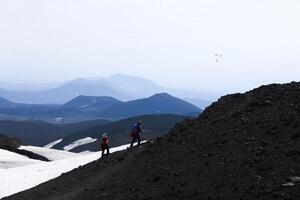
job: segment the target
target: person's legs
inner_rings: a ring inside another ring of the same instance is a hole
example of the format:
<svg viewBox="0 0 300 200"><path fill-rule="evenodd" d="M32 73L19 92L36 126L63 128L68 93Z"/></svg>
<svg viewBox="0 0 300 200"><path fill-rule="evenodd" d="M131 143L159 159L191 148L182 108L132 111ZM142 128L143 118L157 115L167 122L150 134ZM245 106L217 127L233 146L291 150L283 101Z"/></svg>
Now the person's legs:
<svg viewBox="0 0 300 200"><path fill-rule="evenodd" d="M141 142L141 138L139 134L137 137L138 142L137 146L139 146Z"/></svg>
<svg viewBox="0 0 300 200"><path fill-rule="evenodd" d="M105 149L107 151L106 156L110 155L109 154L109 149L108 145L104 145L106 146L102 146L102 153L101 157L103 157L105 153Z"/></svg>
<svg viewBox="0 0 300 200"><path fill-rule="evenodd" d="M134 136L131 143L130 147L131 149L134 143L135 143L136 137L137 136Z"/></svg>
<svg viewBox="0 0 300 200"><path fill-rule="evenodd" d="M102 152L101 157L103 157L105 149L105 148L102 147Z"/></svg>
<svg viewBox="0 0 300 200"><path fill-rule="evenodd" d="M107 158L109 155L109 147L107 145Z"/></svg>

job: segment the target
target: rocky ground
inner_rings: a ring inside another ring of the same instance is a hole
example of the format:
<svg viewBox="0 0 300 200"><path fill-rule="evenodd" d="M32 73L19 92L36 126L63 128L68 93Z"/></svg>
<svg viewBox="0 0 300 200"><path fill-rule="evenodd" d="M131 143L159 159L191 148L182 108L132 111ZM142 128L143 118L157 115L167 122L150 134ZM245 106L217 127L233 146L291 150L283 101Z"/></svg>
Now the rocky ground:
<svg viewBox="0 0 300 200"><path fill-rule="evenodd" d="M169 199L293 199L300 199L300 83L293 83L289 84L264 86L244 94L236 94L223 97L204 111L200 117L194 120L186 120L179 124L167 135L133 150L116 153L108 159L102 159L77 169L58 178L30 190L4 199L13 200L23 199L38 200L44 199L51 200L70 199L74 200L91 199L111 200L116 199L126 200Z"/></svg>

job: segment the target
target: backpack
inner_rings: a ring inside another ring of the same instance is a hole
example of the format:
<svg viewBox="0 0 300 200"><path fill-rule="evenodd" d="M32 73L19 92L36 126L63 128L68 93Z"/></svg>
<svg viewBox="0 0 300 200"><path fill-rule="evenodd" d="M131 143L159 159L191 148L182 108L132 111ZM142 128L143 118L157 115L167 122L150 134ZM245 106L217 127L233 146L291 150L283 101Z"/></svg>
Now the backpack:
<svg viewBox="0 0 300 200"><path fill-rule="evenodd" d="M130 133L131 138L132 137L136 137L138 133L137 126L135 123Z"/></svg>
<svg viewBox="0 0 300 200"><path fill-rule="evenodd" d="M101 148L102 147L103 148L108 146L109 142L108 138L106 137L104 138L102 138Z"/></svg>

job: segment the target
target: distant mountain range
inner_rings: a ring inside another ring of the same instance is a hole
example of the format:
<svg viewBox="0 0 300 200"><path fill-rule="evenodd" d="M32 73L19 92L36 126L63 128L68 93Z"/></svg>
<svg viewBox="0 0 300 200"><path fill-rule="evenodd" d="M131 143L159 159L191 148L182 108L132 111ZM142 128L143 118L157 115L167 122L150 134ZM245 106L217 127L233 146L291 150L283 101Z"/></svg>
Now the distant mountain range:
<svg viewBox="0 0 300 200"><path fill-rule="evenodd" d="M77 96L81 95L102 96L111 96L116 98L125 100L131 98L118 88L108 82L104 80L93 81L82 79L76 79L60 86L55 88L41 91L12 91L8 90L0 89L0 96L4 98L8 99L14 102L32 104L62 104Z"/></svg>
<svg viewBox="0 0 300 200"><path fill-rule="evenodd" d="M141 115L156 114L165 114L188 115L194 113L198 114L203 110L181 99L177 98L165 93L160 93L147 98L124 102L111 97L79 96L62 105L45 105L25 104L13 103L2 99L2 108L0 105L0 117L7 119L18 119L37 120L41 120L54 123L74 123L84 121L99 119L117 120Z"/></svg>
<svg viewBox="0 0 300 200"><path fill-rule="evenodd" d="M209 105L212 101L217 99L218 95L179 89L166 88L161 86L150 80L139 77L121 74L117 74L107 79L101 78L96 80L78 79L73 80L51 89L46 89L38 91L9 90L0 87L0 96L14 102L32 104L63 104L72 99L80 95L89 96L108 96L125 101L141 98L145 98L157 93L163 93L165 92L170 94L187 100L192 99L199 99L199 103L194 101L192 102L202 108L204 108ZM204 98L205 100L200 100Z"/></svg>
<svg viewBox="0 0 300 200"><path fill-rule="evenodd" d="M160 93L162 94L157 94L152 96L148 98L125 102L113 105L104 109L99 112L99 116L104 116L110 118L124 118L132 116L136 116L150 114L171 114L186 115L189 113L196 112L200 113L201 109L191 104L180 99L174 97L165 93Z"/></svg>
<svg viewBox="0 0 300 200"><path fill-rule="evenodd" d="M71 134L63 138L61 142L57 144L52 148L59 149L63 150L68 145L80 140L87 138L97 139L96 141L80 146L71 150L72 152L93 151L99 151L100 145L100 140L104 132L108 133L110 140L110 146L113 147L125 144L130 143L131 139L129 134L134 123L140 120L143 122L143 128L147 131L141 134L143 140L149 140L153 138L167 134L174 125L179 122L189 117L188 116L172 115L165 114L163 115L149 115L134 117L103 125L97 126Z"/></svg>
<svg viewBox="0 0 300 200"><path fill-rule="evenodd" d="M168 92L168 91L165 87L160 86L151 80L140 77L134 76L130 76L122 74L116 74L109 78L108 79L109 82L119 87L123 91L134 99L141 98L149 97L150 96L157 93Z"/></svg>

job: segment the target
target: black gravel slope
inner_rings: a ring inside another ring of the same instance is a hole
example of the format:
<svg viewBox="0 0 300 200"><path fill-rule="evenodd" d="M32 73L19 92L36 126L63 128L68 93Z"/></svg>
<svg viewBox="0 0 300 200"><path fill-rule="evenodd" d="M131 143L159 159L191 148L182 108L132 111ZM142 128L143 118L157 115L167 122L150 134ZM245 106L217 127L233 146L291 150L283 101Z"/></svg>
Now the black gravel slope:
<svg viewBox="0 0 300 200"><path fill-rule="evenodd" d="M148 142L142 147L127 151L117 153L111 156L109 160L102 159L80 168L28 191L6 198L12 200L25 199L36 200L44 199L51 200L70 199L74 200L91 199L111 200L116 199L129 200L166 199L256 199L300 199L300 83L293 83L289 84L264 86L244 94L238 94L222 97L218 102L213 104L196 120L187 120L177 125L167 136L157 139L152 143Z"/></svg>

